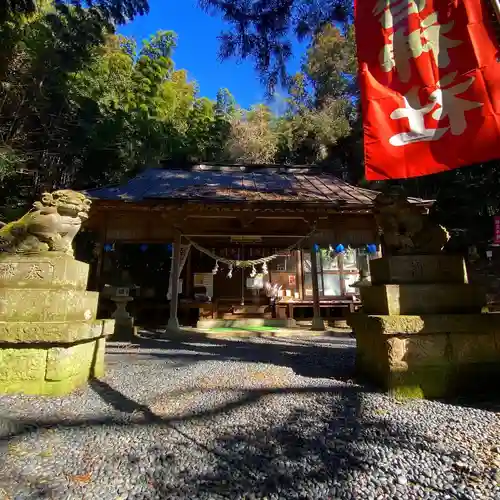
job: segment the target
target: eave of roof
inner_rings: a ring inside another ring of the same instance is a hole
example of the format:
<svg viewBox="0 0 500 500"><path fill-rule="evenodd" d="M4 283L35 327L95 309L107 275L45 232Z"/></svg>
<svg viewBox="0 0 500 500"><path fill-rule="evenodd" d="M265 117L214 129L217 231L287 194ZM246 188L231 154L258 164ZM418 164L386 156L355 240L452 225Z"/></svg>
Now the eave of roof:
<svg viewBox="0 0 500 500"><path fill-rule="evenodd" d="M353 186L338 178L316 167L275 165L271 166L213 164L184 166L169 169L153 168L148 169L124 184L86 191L87 195L96 202L126 202L132 204L143 204L173 202L216 204L237 204L241 203L277 205L331 205L344 209L370 208L378 192ZM431 206L434 201L410 198L411 202L424 206Z"/></svg>

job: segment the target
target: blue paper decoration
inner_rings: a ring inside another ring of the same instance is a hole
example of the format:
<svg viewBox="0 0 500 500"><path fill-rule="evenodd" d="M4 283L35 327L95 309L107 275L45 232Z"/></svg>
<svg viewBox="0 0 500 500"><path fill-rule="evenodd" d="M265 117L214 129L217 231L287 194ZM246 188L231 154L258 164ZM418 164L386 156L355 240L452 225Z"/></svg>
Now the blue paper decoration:
<svg viewBox="0 0 500 500"><path fill-rule="evenodd" d="M319 252L320 248L318 244L314 244L314 248L315 252Z"/></svg>
<svg viewBox="0 0 500 500"><path fill-rule="evenodd" d="M105 252L109 252L113 251L113 245L108 243L106 243L103 248Z"/></svg>
<svg viewBox="0 0 500 500"><path fill-rule="evenodd" d="M142 244L140 247L140 251L142 252L146 252L148 248L148 245L146 244Z"/></svg>
<svg viewBox="0 0 500 500"><path fill-rule="evenodd" d="M377 245L373 244L368 244L367 246L367 250L369 254L373 254L377 253Z"/></svg>
<svg viewBox="0 0 500 500"><path fill-rule="evenodd" d="M342 253L346 250L345 249L344 245L340 244L338 244L335 248L336 253Z"/></svg>
<svg viewBox="0 0 500 500"><path fill-rule="evenodd" d="M165 246L165 250L166 248L167 252L171 253L172 251L172 244L168 244L166 245Z"/></svg>

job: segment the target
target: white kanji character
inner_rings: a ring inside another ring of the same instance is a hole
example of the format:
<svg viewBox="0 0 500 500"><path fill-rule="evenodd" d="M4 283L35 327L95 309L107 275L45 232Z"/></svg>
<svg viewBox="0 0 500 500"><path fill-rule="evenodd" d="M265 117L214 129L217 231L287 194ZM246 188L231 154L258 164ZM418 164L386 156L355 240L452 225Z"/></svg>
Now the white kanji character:
<svg viewBox="0 0 500 500"><path fill-rule="evenodd" d="M396 69L402 82L408 82L411 76L410 69L410 60L418 57L425 53L431 53L436 63L439 68L446 68L450 63L449 50L460 45L463 41L450 39L446 36L454 25L453 21L441 26L437 21L437 13L434 12L421 21L419 29L406 34L406 28L399 28L389 35L388 42L384 46L381 52L380 59L382 69L386 72Z"/></svg>
<svg viewBox="0 0 500 500"><path fill-rule="evenodd" d="M460 135L466 130L467 122L464 112L483 106L483 104L479 102L470 101L456 96L463 93L471 86L476 77L471 77L461 83L451 86L450 85L456 77L457 72L452 72L438 82L438 88L430 94L429 99L440 106L432 112L432 117L438 121L444 118L448 117L452 135Z"/></svg>
<svg viewBox="0 0 500 500"><path fill-rule="evenodd" d="M418 89L414 88L404 97L405 108L398 108L391 113L390 118L397 119L408 118L410 132L405 132L394 135L389 140L390 144L394 146L404 146L411 143L418 142L439 140L448 129L447 127L435 129L425 127L424 116L433 110L436 103L432 102L422 107L418 95Z"/></svg>
<svg viewBox="0 0 500 500"><path fill-rule="evenodd" d="M425 41L422 45L422 52L431 52L435 61L439 68L446 68L450 63L449 50L460 45L463 41L459 40L453 40L444 35L449 33L455 24L452 20L446 24L439 24L437 20L437 13L434 12L421 21L421 26L422 30L421 35Z"/></svg>
<svg viewBox="0 0 500 500"><path fill-rule="evenodd" d="M389 141L392 146L403 146L410 143L439 140L448 130L454 135L460 135L465 131L467 123L465 112L482 106L482 103L467 100L456 96L466 91L474 81L474 76L463 82L452 85L458 72L452 72L441 79L437 84L437 88L428 96L429 103L422 107L418 95L418 89L414 88L404 97L405 107L394 110L389 117L393 119L407 118L410 131L397 134L391 137ZM425 127L424 116L430 113L434 120L439 121L444 118L448 118L449 126L432 129Z"/></svg>
<svg viewBox="0 0 500 500"><path fill-rule="evenodd" d="M388 72L396 69L402 82L409 82L411 75L410 60L422 54L422 43L420 31L414 31L407 35L405 34L403 29L398 29L389 35L387 44L385 44L381 52L380 60L383 71Z"/></svg>
<svg viewBox="0 0 500 500"><path fill-rule="evenodd" d="M384 29L391 29L412 14L419 14L426 6L426 0L378 0L375 5L372 11L374 15L379 17L381 23Z"/></svg>

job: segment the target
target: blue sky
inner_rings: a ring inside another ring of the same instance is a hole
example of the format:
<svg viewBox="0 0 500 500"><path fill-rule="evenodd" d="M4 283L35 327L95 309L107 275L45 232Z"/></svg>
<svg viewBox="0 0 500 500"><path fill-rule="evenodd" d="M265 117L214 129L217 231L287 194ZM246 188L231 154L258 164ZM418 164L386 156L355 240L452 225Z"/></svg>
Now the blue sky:
<svg viewBox="0 0 500 500"><path fill-rule="evenodd" d="M127 25L120 27L119 32L124 35L134 37L139 43L158 30L174 30L178 36L178 46L174 54L174 61L177 68L187 70L190 78L198 82L201 96L215 98L218 89L222 87L228 88L242 107L247 107L259 102L263 102L265 92L253 67L253 61L219 60L218 56L219 44L217 37L226 26L220 17L212 17L199 8L197 0L177 0L177 4L171 0L150 0L150 12L148 16L138 18ZM293 72L299 69L304 46L297 43L294 48L295 55L289 66L289 71ZM273 107L278 111L280 106L279 91Z"/></svg>

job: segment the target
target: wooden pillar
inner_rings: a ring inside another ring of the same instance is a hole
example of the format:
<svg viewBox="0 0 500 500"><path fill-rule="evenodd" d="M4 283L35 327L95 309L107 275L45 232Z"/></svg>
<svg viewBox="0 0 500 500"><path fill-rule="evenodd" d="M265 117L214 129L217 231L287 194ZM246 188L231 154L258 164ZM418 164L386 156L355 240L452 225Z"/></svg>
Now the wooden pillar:
<svg viewBox="0 0 500 500"><path fill-rule="evenodd" d="M303 261L303 254L302 250L296 250L296 270L297 268L296 277L297 287L299 295L299 300L304 300L304 284Z"/></svg>
<svg viewBox="0 0 500 500"><path fill-rule="evenodd" d="M171 295L170 306L170 315L167 326L167 331L178 331L180 328L177 314L178 310L179 290L180 265L181 263L181 244L182 236L180 231L176 231L172 258L173 260L171 269L172 277Z"/></svg>
<svg viewBox="0 0 500 500"><path fill-rule="evenodd" d="M321 317L320 302L319 292L318 271L317 258L316 245L313 245L311 249L311 272L313 295L313 313L312 330L321 331L325 330L324 326L324 322Z"/></svg>
<svg viewBox="0 0 500 500"><path fill-rule="evenodd" d="M185 278L184 288L185 296L189 298L189 299L193 298L193 284L192 261L192 254L195 249L191 247L188 254L187 259L186 267Z"/></svg>

